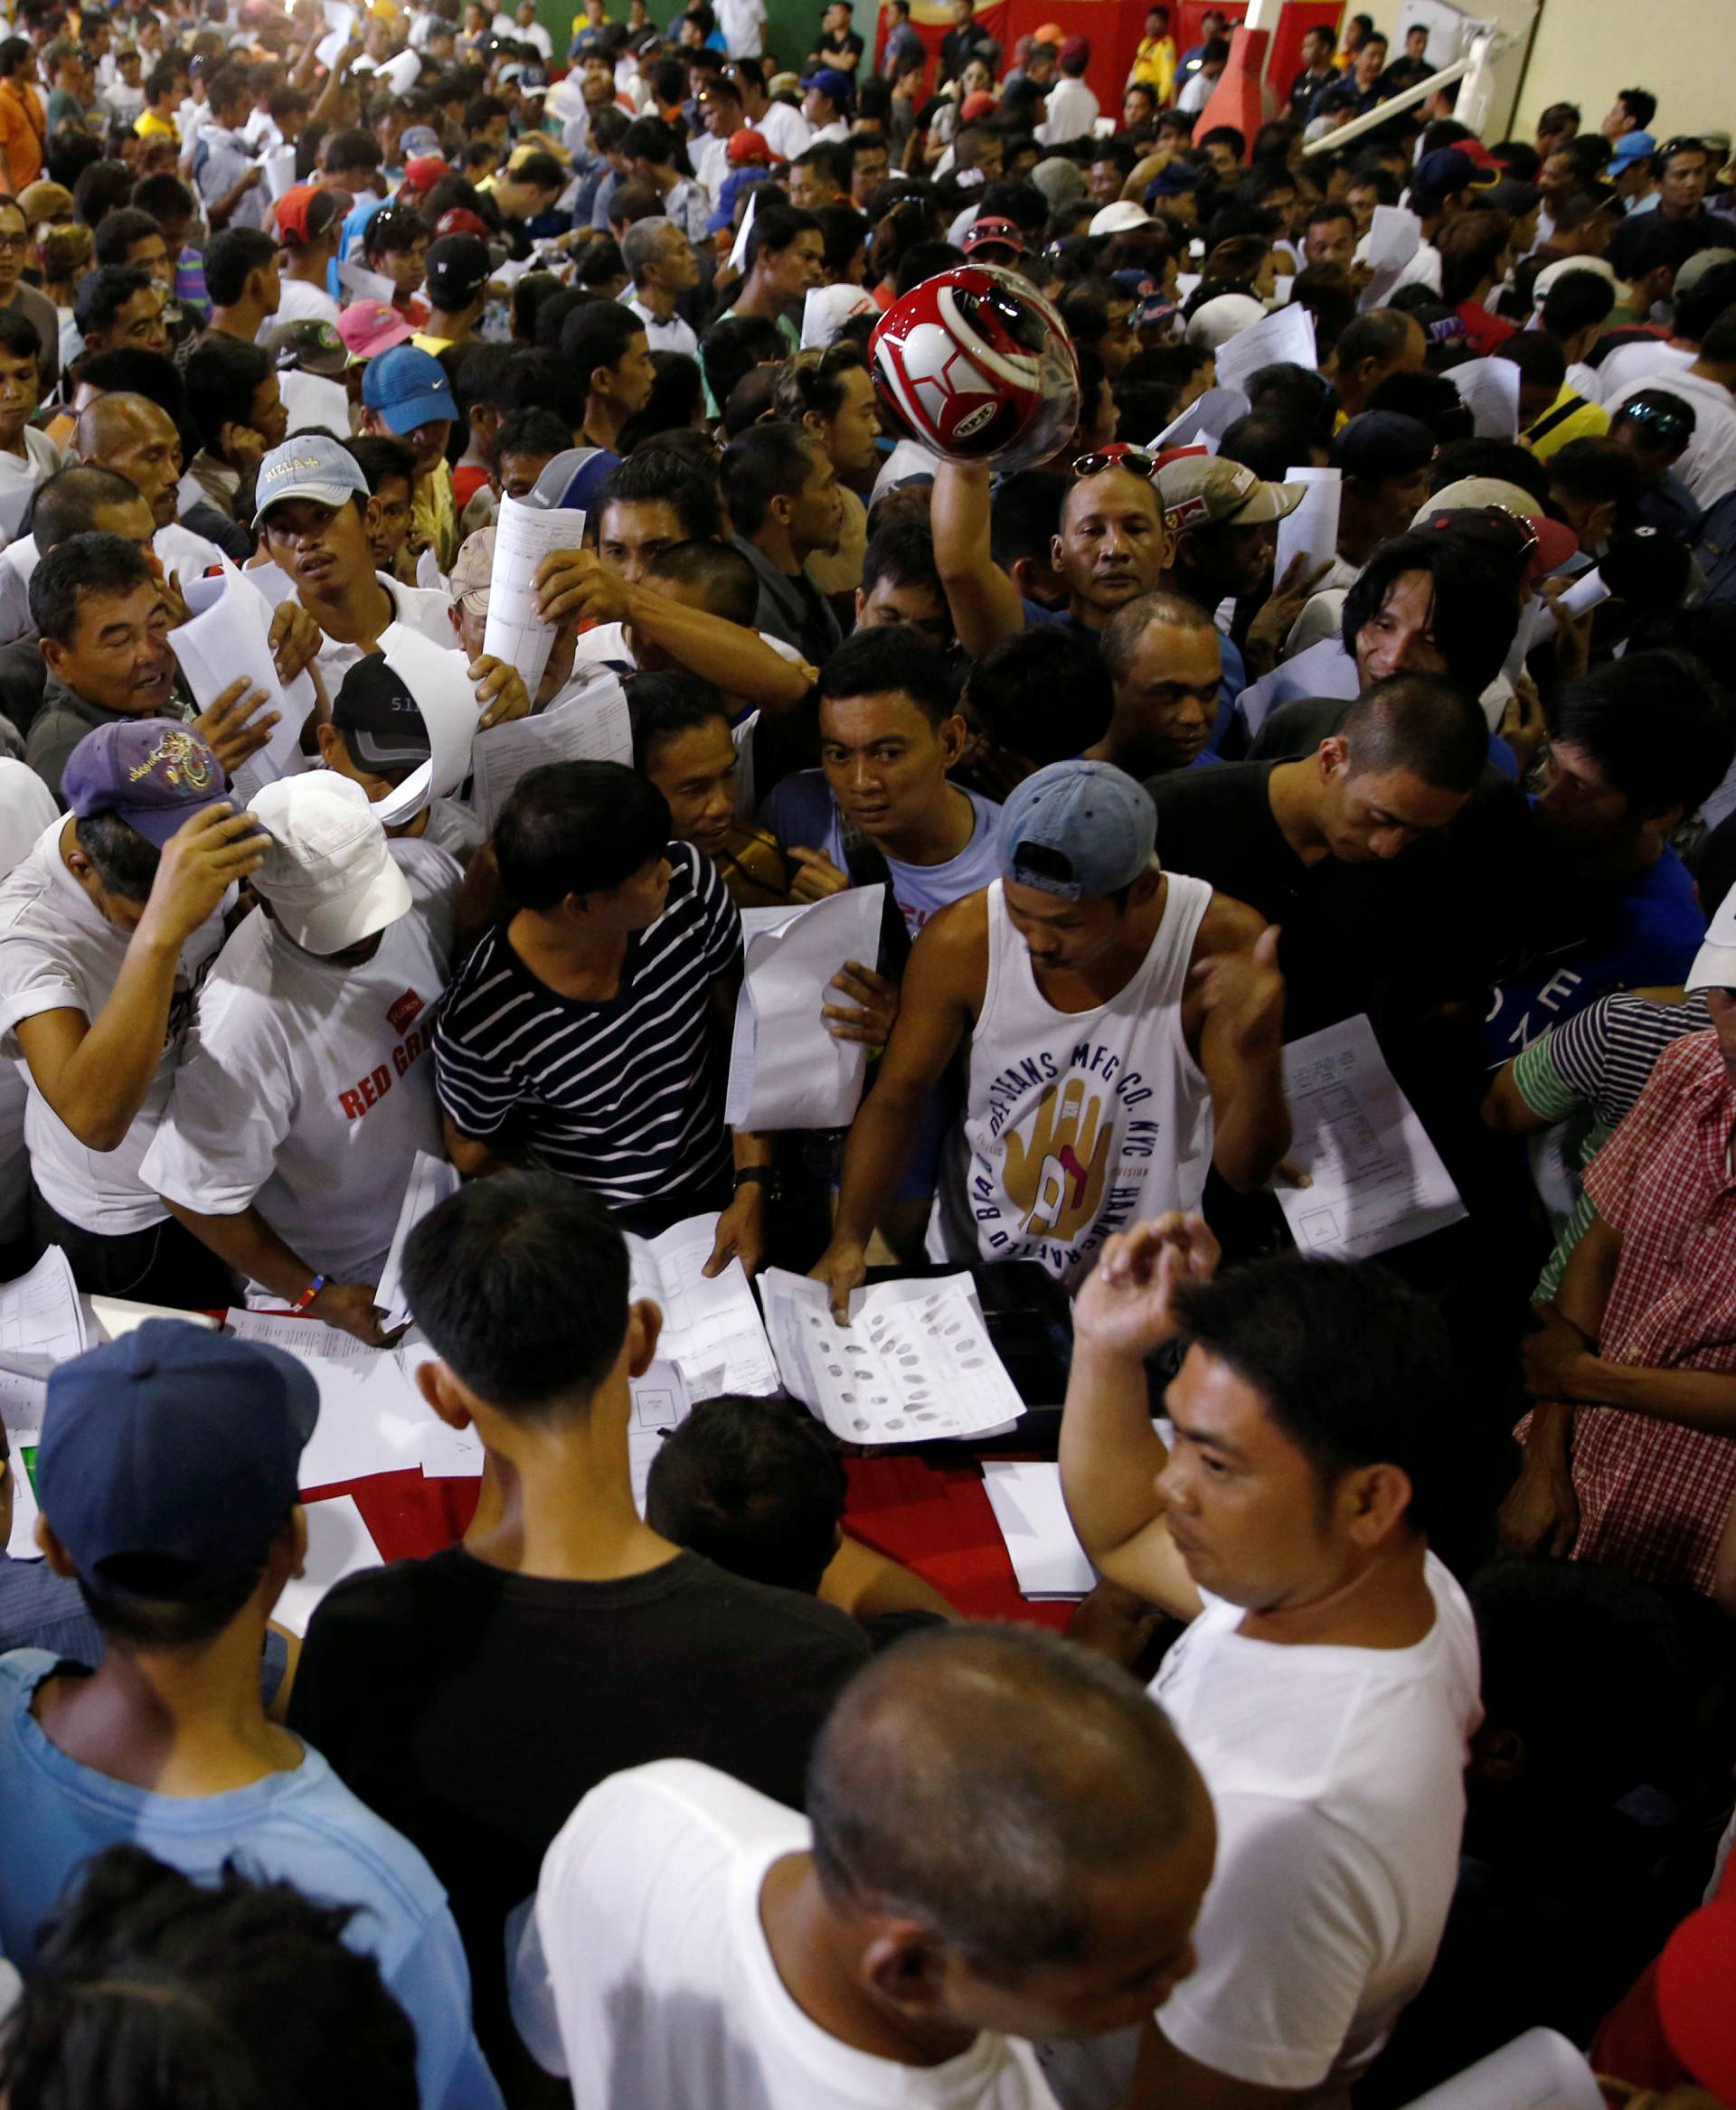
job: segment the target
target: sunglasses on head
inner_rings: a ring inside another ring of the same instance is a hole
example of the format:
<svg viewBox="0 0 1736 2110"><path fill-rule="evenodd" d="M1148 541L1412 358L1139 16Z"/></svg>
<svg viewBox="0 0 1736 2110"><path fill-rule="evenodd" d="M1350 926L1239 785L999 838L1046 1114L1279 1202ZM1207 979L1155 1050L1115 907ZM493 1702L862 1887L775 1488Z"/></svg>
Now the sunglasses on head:
<svg viewBox="0 0 1736 2110"><path fill-rule="evenodd" d="M1158 467L1157 458L1146 451L1117 443L1107 449L1085 454L1074 458L1071 466L1073 476L1078 479L1089 478L1116 467L1146 478L1153 476Z"/></svg>
<svg viewBox="0 0 1736 2110"><path fill-rule="evenodd" d="M1690 430L1689 423L1681 414L1663 407L1643 402L1631 401L1622 407L1619 415L1655 432L1659 438L1667 439L1688 437Z"/></svg>

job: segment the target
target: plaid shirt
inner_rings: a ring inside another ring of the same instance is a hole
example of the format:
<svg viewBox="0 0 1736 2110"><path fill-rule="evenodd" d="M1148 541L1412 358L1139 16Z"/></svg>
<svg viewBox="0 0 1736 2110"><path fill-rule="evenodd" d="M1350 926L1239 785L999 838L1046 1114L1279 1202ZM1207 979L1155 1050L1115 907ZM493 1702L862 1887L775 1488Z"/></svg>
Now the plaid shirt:
<svg viewBox="0 0 1736 2110"><path fill-rule="evenodd" d="M1622 1235L1621 1253L1603 1318L1599 1352L1605 1360L1634 1367L1736 1372L1736 1178L1730 1163L1736 1097L1713 1032L1703 1030L1683 1036L1663 1053L1643 1094L1585 1174L1585 1190L1600 1217ZM1572 1477L1582 1517L1572 1556L1618 1567L1642 1579L1710 1590L1715 1551L1736 1492L1736 1437L1706 1434L1627 1409L1580 1405L1572 1417Z"/></svg>

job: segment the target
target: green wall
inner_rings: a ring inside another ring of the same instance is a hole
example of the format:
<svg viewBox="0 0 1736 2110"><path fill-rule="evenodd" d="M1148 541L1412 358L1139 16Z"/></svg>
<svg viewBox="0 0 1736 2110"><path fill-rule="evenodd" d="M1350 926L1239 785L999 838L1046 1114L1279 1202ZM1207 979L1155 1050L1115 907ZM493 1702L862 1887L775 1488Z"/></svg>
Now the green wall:
<svg viewBox="0 0 1736 2110"><path fill-rule="evenodd" d="M767 0L769 21L767 42L786 66L799 67L817 35L826 0ZM563 66L575 15L582 16L582 5L562 4L562 0L539 0L538 17L553 41L556 65ZM863 36L872 56L878 14L876 0L855 0L854 26ZM650 0L651 19L664 26L677 18L683 8L665 0ZM610 14L619 19L626 19L625 0L610 0Z"/></svg>

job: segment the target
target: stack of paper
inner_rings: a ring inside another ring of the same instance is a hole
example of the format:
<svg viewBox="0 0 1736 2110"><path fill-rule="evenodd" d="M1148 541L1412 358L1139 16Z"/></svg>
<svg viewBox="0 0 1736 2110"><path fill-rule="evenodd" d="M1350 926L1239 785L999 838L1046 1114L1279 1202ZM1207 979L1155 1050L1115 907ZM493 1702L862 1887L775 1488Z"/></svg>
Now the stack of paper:
<svg viewBox="0 0 1736 2110"><path fill-rule="evenodd" d="M554 626L537 616L533 576L544 559L557 551L579 549L582 542L586 516L583 509L542 506L504 495L497 518L483 651L518 669L533 699L542 681L555 636Z"/></svg>
<svg viewBox="0 0 1736 2110"><path fill-rule="evenodd" d="M1463 1218L1467 1212L1435 1147L1388 1069L1365 1014L1294 1041L1283 1050L1284 1085L1295 1126L1289 1156L1312 1176L1309 1188L1278 1185L1277 1197L1297 1245L1307 1254L1361 1259L1419 1238Z"/></svg>
<svg viewBox="0 0 1736 2110"><path fill-rule="evenodd" d="M332 1587L350 1575L384 1565L353 1495L344 1495L309 1503L304 1510L308 1540L302 1575L288 1581L272 1613L275 1622L303 1637L315 1609Z"/></svg>
<svg viewBox="0 0 1736 2110"><path fill-rule="evenodd" d="M716 1277L708 1278L702 1273L713 1249L719 1217L715 1213L691 1218L651 1239L628 1235L631 1297L654 1299L663 1313L660 1356L677 1370L691 1398L705 1399L727 1392L770 1395L782 1389L779 1376L750 1284L739 1260L732 1258Z"/></svg>
<svg viewBox="0 0 1736 2110"><path fill-rule="evenodd" d="M1005 1543L1021 1594L1031 1600L1081 1597L1093 1587L1096 1574L1076 1535L1064 1502L1058 1463L984 1461L985 1490Z"/></svg>
<svg viewBox="0 0 1736 2110"><path fill-rule="evenodd" d="M43 1381L56 1366L84 1352L90 1342L71 1269L61 1248L51 1246L27 1275L0 1286L0 1371Z"/></svg>
<svg viewBox="0 0 1736 2110"><path fill-rule="evenodd" d="M641 1377L630 1380L631 1412L628 1428L629 1479L636 1506L643 1518L649 1470L666 1433L686 1418L692 1408L692 1399L680 1370L673 1361L656 1359Z"/></svg>
<svg viewBox="0 0 1736 2110"><path fill-rule="evenodd" d="M760 1276L766 1323L787 1389L811 1408L843 1441L862 1445L957 1439L1005 1430L1024 1413L1024 1404L990 1340L969 1275L881 1284L852 1294L847 1325L835 1324L825 1285L771 1267Z"/></svg>
<svg viewBox="0 0 1736 2110"><path fill-rule="evenodd" d="M267 745L233 772L233 788L245 800L266 784L301 770L300 734L316 700L311 678L305 671L285 688L279 682L269 644L272 608L252 579L228 563L218 579L198 582L189 589L189 606L212 597L190 620L170 633L170 643L195 702L203 711L240 678L266 695L259 713L278 713Z"/></svg>
<svg viewBox="0 0 1736 2110"><path fill-rule="evenodd" d="M877 956L884 886L878 884L842 890L809 905L743 910L744 974L737 1002L724 1116L732 1128L752 1131L838 1127L852 1121L861 1097L867 1059L865 1044L834 1038L821 1013L834 975L851 960L872 966Z"/></svg>
<svg viewBox="0 0 1736 2110"><path fill-rule="evenodd" d="M376 1289L375 1303L383 1314L384 1330L393 1333L410 1323L412 1315L405 1300L401 1278L403 1249L413 1229L440 1202L457 1192L461 1182L458 1171L449 1162L420 1151L415 1154L410 1180L399 1215L387 1260Z"/></svg>
<svg viewBox="0 0 1736 2110"><path fill-rule="evenodd" d="M490 834L516 783L534 768L571 760L609 760L630 766L632 756L631 722L621 682L606 669L582 692L557 710L497 725L477 735L473 750L473 805Z"/></svg>

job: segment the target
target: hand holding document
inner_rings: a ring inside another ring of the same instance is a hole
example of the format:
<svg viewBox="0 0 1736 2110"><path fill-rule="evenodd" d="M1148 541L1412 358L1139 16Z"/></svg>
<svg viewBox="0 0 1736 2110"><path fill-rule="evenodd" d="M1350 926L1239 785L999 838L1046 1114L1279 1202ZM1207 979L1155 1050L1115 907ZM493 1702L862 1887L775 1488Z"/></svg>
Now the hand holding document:
<svg viewBox="0 0 1736 2110"><path fill-rule="evenodd" d="M839 1328L831 1315L829 1290L818 1282L769 1267L760 1276L766 1323L785 1385L844 1441L860 1445L921 1442L972 1436L1005 1429L1024 1413L1024 1404L990 1340L969 1275L881 1284L852 1293L848 1325Z"/></svg>
<svg viewBox="0 0 1736 2110"><path fill-rule="evenodd" d="M417 1468L440 1449L447 1431L420 1393L403 1358L391 1349L375 1349L305 1317L231 1309L228 1327L238 1338L264 1342L291 1355L307 1368L317 1384L319 1401L317 1424L302 1456L299 1478L303 1490L335 1485L382 1472Z"/></svg>
<svg viewBox="0 0 1736 2110"><path fill-rule="evenodd" d="M373 809L383 826L400 826L424 810L433 799L452 796L470 774L472 751L478 727L478 706L463 653L439 645L396 620L382 632L379 640L382 658L403 680L418 707L429 740L430 759L420 765Z"/></svg>
<svg viewBox="0 0 1736 2110"><path fill-rule="evenodd" d="M587 759L617 761L631 766L633 735L624 692L618 677L606 670L580 694L557 709L491 727L476 736L472 755L474 777L473 805L490 834L518 781L533 768L559 761Z"/></svg>
<svg viewBox="0 0 1736 2110"><path fill-rule="evenodd" d="M1424 1236L1467 1214L1434 1145L1387 1068L1365 1014L1290 1042L1283 1051L1284 1084L1295 1126L1289 1156L1312 1176L1307 1189L1279 1186L1276 1196L1296 1242L1303 1253L1362 1259Z"/></svg>
<svg viewBox="0 0 1736 2110"><path fill-rule="evenodd" d="M861 1042L839 1041L828 1033L816 996L849 960L872 963L877 955L884 886L846 889L809 905L743 910L744 972L737 1003L724 1117L731 1127L749 1130L836 1127L850 1122L861 1098L868 1051Z"/></svg>
<svg viewBox="0 0 1736 2110"><path fill-rule="evenodd" d="M1078 1539L1064 1502L1059 1464L984 1460L985 1490L1005 1543L1021 1594L1029 1600L1082 1597L1094 1587L1096 1574Z"/></svg>
<svg viewBox="0 0 1736 2110"><path fill-rule="evenodd" d="M579 549L582 541L586 517L582 509L536 505L505 495L497 518L483 651L516 668L533 699L542 681L555 636L555 627L537 616L533 580L540 563L554 551Z"/></svg>
<svg viewBox="0 0 1736 2110"><path fill-rule="evenodd" d="M630 1269L629 1294L635 1299L649 1297L659 1305L665 1320L659 1343L662 1361L676 1367L692 1397L702 1399L726 1392L769 1395L781 1389L781 1381L751 1289L739 1259L731 1259L715 1278L703 1276L715 1243L719 1215L712 1213L692 1218L649 1239L627 1234Z"/></svg>

